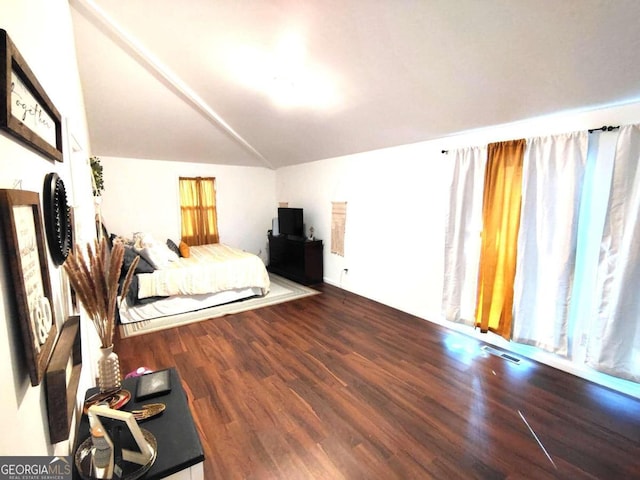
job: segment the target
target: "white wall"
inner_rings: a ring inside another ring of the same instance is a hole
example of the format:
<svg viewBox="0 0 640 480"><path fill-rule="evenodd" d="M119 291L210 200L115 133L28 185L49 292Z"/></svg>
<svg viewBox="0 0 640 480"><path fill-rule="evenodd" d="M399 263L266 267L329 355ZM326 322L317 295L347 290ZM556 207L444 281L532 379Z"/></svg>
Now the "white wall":
<svg viewBox="0 0 640 480"><path fill-rule="evenodd" d="M640 123L640 102L626 105L585 111L560 113L556 115L474 131L432 141L369 152L279 169L277 173L276 201L288 201L290 206L304 208L306 227L313 225L316 238L324 240L324 267L325 281L428 320L444 324L440 309L443 273L444 226L451 161L442 151L460 147L485 145L492 142L598 128L604 125L620 125ZM330 253L331 201L347 201L347 213L344 258ZM549 358L529 350L527 354L539 360L578 374L584 374L558 358ZM622 387L629 393L640 396L640 388L627 382ZM620 388L616 379L610 386ZM484 335L483 340L492 341L490 336ZM505 349L514 346L500 343ZM474 334L470 328L465 333Z"/></svg>
<svg viewBox="0 0 640 480"><path fill-rule="evenodd" d="M328 160L277 170L277 200L289 202L289 206L304 208L305 227L314 226L314 236L324 241L324 273L326 281L416 315L429 316L429 306L437 303L442 280L431 272L442 270L442 239L438 233L442 224L446 197L446 185L443 181L450 167L435 145L410 145ZM330 253L331 201L347 201L347 216L344 258ZM348 268L348 274L343 273L343 268Z"/></svg>
<svg viewBox="0 0 640 480"><path fill-rule="evenodd" d="M52 162L4 132L0 132L0 188L17 188L39 192L41 205L44 176L50 172L57 172L64 181L72 202L78 205L85 204L92 194L88 186L71 178L84 178L88 168L83 150L88 146L85 115L78 76L69 9L66 0L0 0L1 28L5 29L63 118L63 137L64 162ZM54 446L49 443L47 408L42 383L36 387L31 386L21 341L15 303L15 295L4 242L0 242L0 357L0 423L5 434L0 436L0 455L44 455L54 453L65 454L69 451L67 441ZM66 319L66 291L60 270L49 261L53 298L53 309L57 324ZM91 221L93 214L80 208L75 213L80 226ZM88 386L89 379L83 374L81 392Z"/></svg>
<svg viewBox="0 0 640 480"><path fill-rule="evenodd" d="M138 160L110 157L100 157L103 166L105 187L101 208L104 222L110 232L130 237L134 231L147 231L159 240L173 239L176 243L180 241L180 215L178 181L180 176L190 177L200 176L216 178L216 197L220 242L260 255L266 261L267 230L271 228L271 221L276 207L275 194L275 172L266 168L229 166L197 163L153 160Z"/></svg>

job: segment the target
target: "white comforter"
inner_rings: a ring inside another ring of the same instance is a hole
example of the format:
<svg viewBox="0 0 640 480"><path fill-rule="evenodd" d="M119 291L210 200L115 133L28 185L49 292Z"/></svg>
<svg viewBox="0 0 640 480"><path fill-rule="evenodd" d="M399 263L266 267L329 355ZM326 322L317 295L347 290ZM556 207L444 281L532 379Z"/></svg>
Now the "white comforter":
<svg viewBox="0 0 640 480"><path fill-rule="evenodd" d="M211 244L190 247L190 257L186 258L182 257L176 261L170 263L168 267L156 270L152 273L138 274L138 299L156 296L189 295L212 293L242 288L255 287L261 288L266 295L270 285L268 273L262 260L256 255L221 244Z"/></svg>

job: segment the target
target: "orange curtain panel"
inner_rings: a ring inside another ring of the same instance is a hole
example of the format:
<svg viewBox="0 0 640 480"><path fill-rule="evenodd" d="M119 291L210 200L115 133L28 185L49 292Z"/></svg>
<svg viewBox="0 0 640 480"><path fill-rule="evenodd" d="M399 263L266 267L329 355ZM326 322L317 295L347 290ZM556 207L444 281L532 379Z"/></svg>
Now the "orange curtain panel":
<svg viewBox="0 0 640 480"><path fill-rule="evenodd" d="M512 333L512 315L517 246L520 217L523 160L526 141L522 139L512 141L489 144L487 163L485 173L485 185L483 199L483 225L478 283L478 291L476 309L476 325L485 333L489 330L509 340Z"/></svg>

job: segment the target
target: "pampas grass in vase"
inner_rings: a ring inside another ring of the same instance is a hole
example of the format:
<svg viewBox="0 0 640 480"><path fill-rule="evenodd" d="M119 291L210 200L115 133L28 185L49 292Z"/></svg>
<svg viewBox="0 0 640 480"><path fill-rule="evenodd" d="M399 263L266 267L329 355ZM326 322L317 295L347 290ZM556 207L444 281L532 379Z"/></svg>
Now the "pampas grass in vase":
<svg viewBox="0 0 640 480"><path fill-rule="evenodd" d="M95 327L101 342L101 356L98 362L98 384L102 392L119 389L121 385L121 377L118 358L113 349L113 336L115 328L115 315L117 299L119 292L119 282L124 256L124 245L116 244L110 249L105 238L99 242L95 241L93 247L87 243L85 254L77 245L69 255L63 265L78 299ZM136 257L127 271L120 294L124 296L129 288L139 257Z"/></svg>

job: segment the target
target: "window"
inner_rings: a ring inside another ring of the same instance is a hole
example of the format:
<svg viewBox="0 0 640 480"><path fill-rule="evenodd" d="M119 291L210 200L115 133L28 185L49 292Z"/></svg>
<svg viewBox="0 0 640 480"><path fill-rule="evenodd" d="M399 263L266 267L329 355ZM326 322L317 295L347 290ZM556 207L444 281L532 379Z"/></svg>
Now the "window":
<svg viewBox="0 0 640 480"><path fill-rule="evenodd" d="M211 177L198 177L192 178L180 177L179 184L181 211L181 230L182 240L190 246L218 243L219 239L217 224L215 178Z"/></svg>

